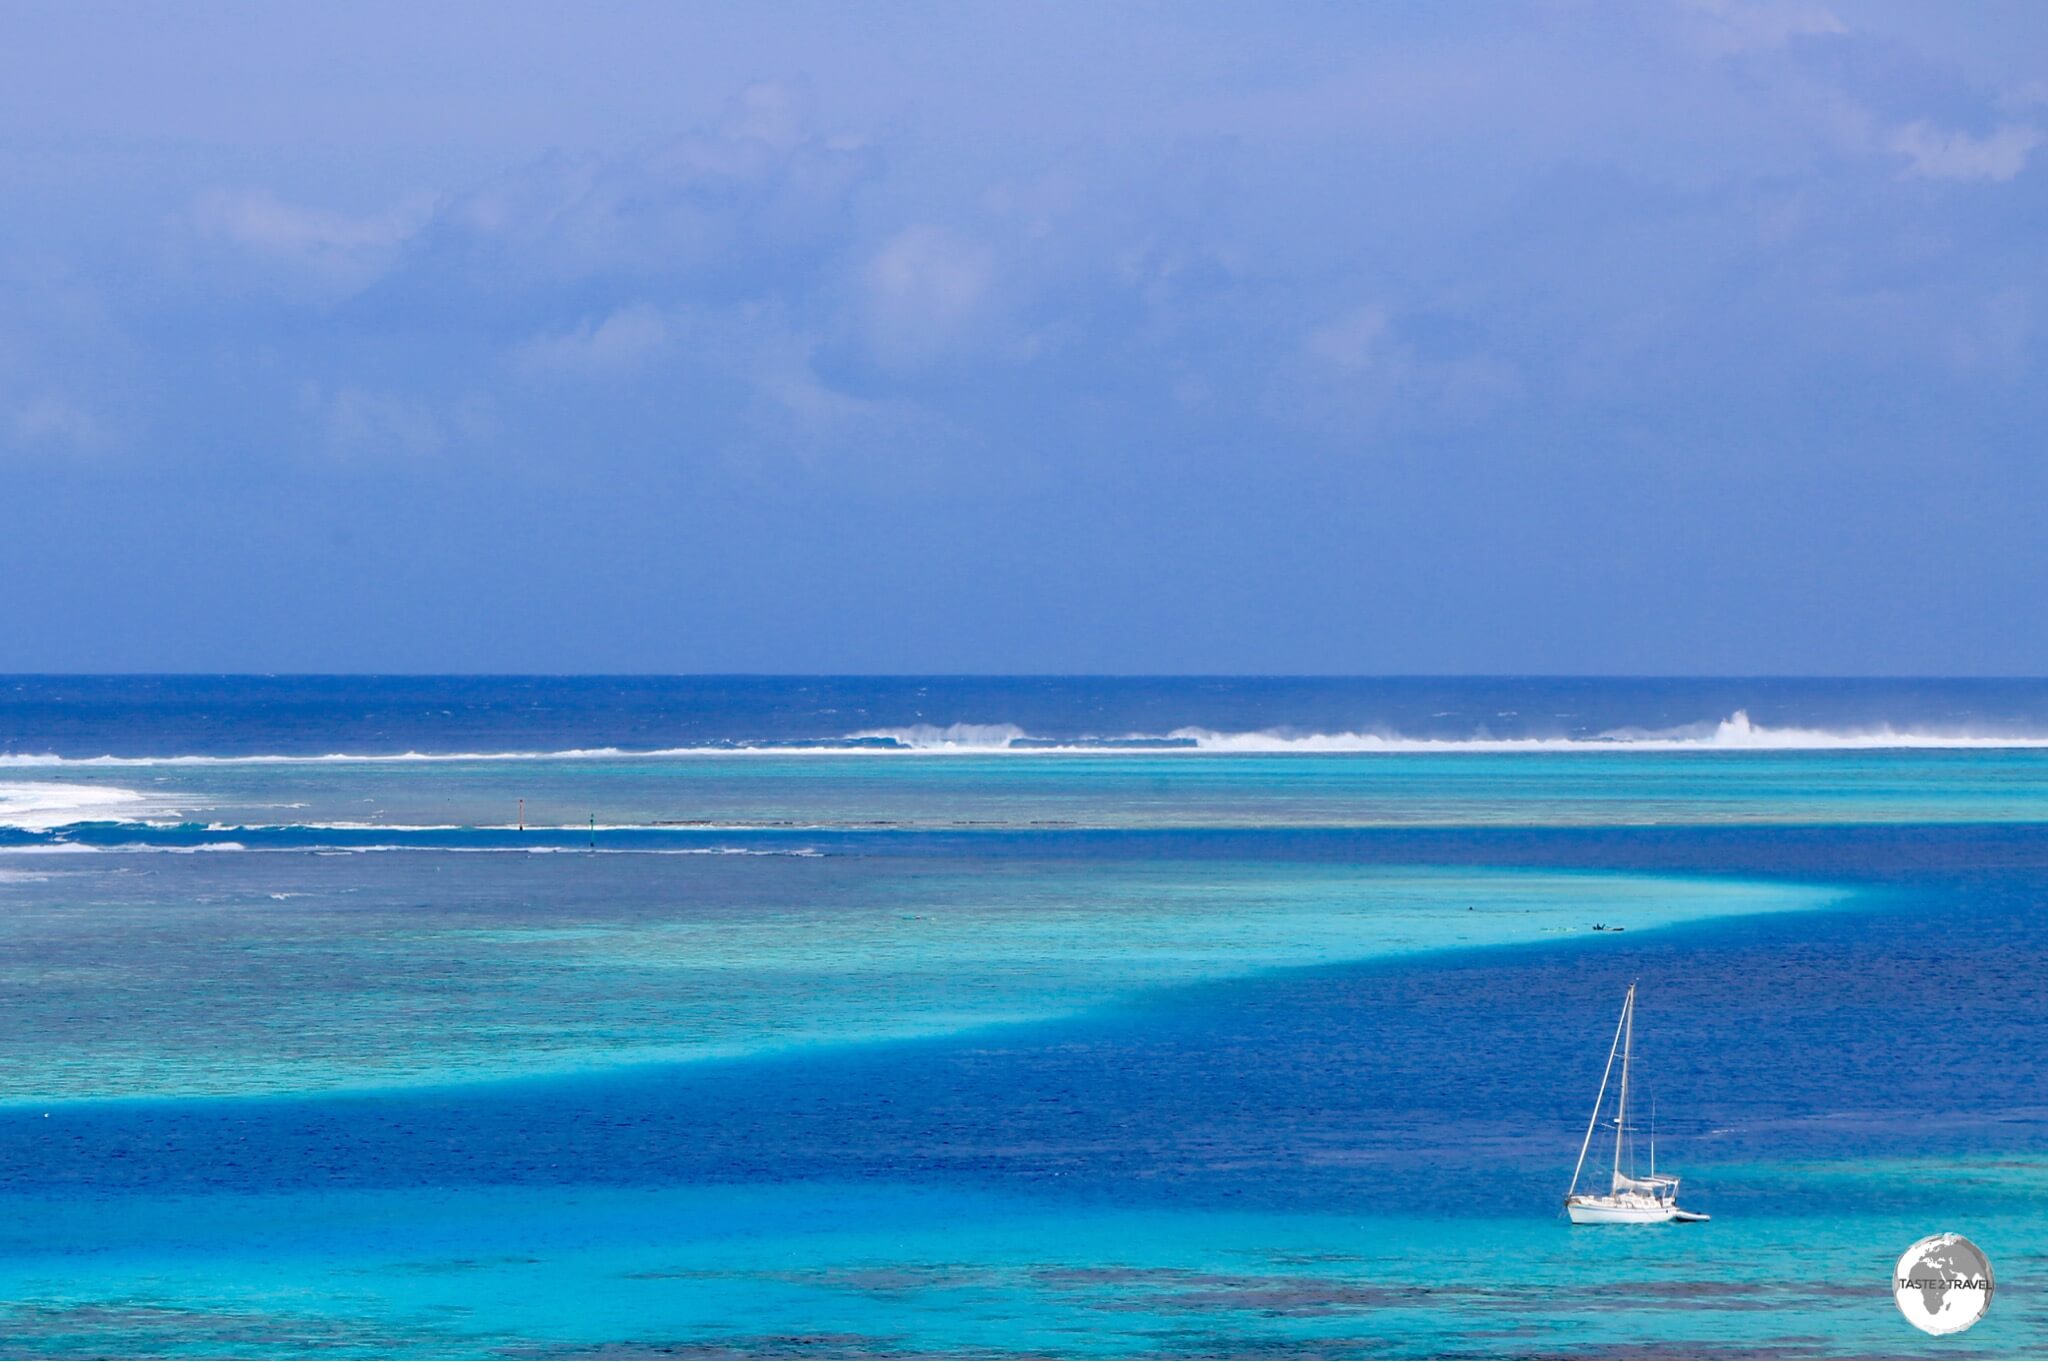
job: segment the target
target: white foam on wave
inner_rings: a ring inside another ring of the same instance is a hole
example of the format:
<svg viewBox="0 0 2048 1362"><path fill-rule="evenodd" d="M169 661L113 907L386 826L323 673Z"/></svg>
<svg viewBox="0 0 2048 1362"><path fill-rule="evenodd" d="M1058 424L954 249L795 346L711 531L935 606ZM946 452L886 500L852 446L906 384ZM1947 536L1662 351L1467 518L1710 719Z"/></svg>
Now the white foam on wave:
<svg viewBox="0 0 2048 1362"><path fill-rule="evenodd" d="M440 851L473 852L513 851L531 854L698 856L784 857L809 859L822 858L826 853L810 847L788 849L735 847L653 848L615 847L593 848L543 845L539 846L495 848L404 848Z"/></svg>
<svg viewBox="0 0 2048 1362"><path fill-rule="evenodd" d="M137 821L142 816L167 812L141 791L119 787L42 781L0 783L0 826L36 831L45 831L77 823Z"/></svg>
<svg viewBox="0 0 2048 1362"><path fill-rule="evenodd" d="M221 766L342 763L359 764L570 760L722 750L685 748L635 752L613 747L551 751L521 751L434 753L411 751L400 753L365 753L129 756L107 754L93 757L70 757L54 754L0 753L0 768L179 766Z"/></svg>
<svg viewBox="0 0 2048 1362"><path fill-rule="evenodd" d="M17 845L0 845L0 856L90 855L103 854L189 854L223 852L240 852L250 850L244 843L228 841L193 844L129 843L103 845L72 842L60 842Z"/></svg>
<svg viewBox="0 0 2048 1362"><path fill-rule="evenodd" d="M849 736L854 739L891 739L899 748L853 747L832 750L1026 754L1115 752L1121 746L1145 752L1279 754L1649 751L1801 751L1919 749L2048 749L2048 735L1907 729L1884 725L1860 729L1775 727L1757 724L1741 709L1726 719L1663 729L1613 729L1590 736L1428 738L1373 731L1303 732L1286 729L1228 732L1189 726L1160 735L1135 734L1070 741L1040 740L1013 725L962 725L873 730Z"/></svg>
<svg viewBox="0 0 2048 1362"><path fill-rule="evenodd" d="M302 846L257 848L281 853L350 854L420 853L438 854L487 855L513 854L528 855L574 854L579 855L721 856L818 858L826 854L815 848L757 848L726 846L706 847L590 847L571 845L541 844L488 846L454 846L439 844L376 843L354 846Z"/></svg>
<svg viewBox="0 0 2048 1362"><path fill-rule="evenodd" d="M965 723L862 730L825 742L733 744L634 749L612 747L533 751L389 754L102 756L88 758L0 753L0 768L211 766L353 764L417 764L761 757L955 755L1063 755L1223 753L1265 754L1370 753L1396 754L1626 751L1645 752L1726 751L1983 750L2048 748L2048 734L1898 727L1887 724L1840 729L1761 726L1740 709L1727 718L1661 729L1617 728L1589 736L1494 737L1485 733L1448 739L1369 730L1313 732L1286 729L1228 732L1189 726L1161 734L1132 733L1070 739L1041 738L1011 723ZM9 816L0 804L0 824Z"/></svg>
<svg viewBox="0 0 2048 1362"><path fill-rule="evenodd" d="M1194 741L1196 751L1260 753L1400 753L1629 751L1633 752L2014 749L2048 749L2048 736L1900 729L1885 725L1853 730L1763 726L1753 722L1745 711L1738 711L1725 720L1658 730L1616 729L1588 737L1543 737L1431 739L1363 732L1297 734L1281 732L1223 733L1191 728L1178 730L1171 736Z"/></svg>
<svg viewBox="0 0 2048 1362"><path fill-rule="evenodd" d="M438 854L563 854L780 857L819 858L826 854L815 848L757 848L728 846L676 848L598 847L544 844L489 846L456 846L428 843L381 843L358 845L301 844L252 847L232 840L191 844L149 843L94 844L74 842L57 842L0 846L0 857L47 856L228 853L345 855L412 852Z"/></svg>
<svg viewBox="0 0 2048 1362"><path fill-rule="evenodd" d="M1031 735L1012 723L956 723L942 727L926 724L869 730L847 735L848 741L871 743L887 742L912 751L1010 750L1015 743L1031 740ZM853 750L876 750L871 747Z"/></svg>
<svg viewBox="0 0 2048 1362"><path fill-rule="evenodd" d="M286 854L346 855L404 853L479 855L548 855L719 856L821 858L826 853L811 847L785 849L723 846L709 847L588 847L572 845L537 844L488 846L455 846L436 844L377 843L351 846L329 845L258 847L259 852Z"/></svg>
<svg viewBox="0 0 2048 1362"><path fill-rule="evenodd" d="M240 822L230 823L217 821L208 823L204 830L212 832L255 831L271 832L290 831L373 831L387 833L462 832L478 828L511 828L516 825L414 824L387 823L357 820L337 820L308 823L277 824ZM585 825L577 824L567 830L583 831Z"/></svg>

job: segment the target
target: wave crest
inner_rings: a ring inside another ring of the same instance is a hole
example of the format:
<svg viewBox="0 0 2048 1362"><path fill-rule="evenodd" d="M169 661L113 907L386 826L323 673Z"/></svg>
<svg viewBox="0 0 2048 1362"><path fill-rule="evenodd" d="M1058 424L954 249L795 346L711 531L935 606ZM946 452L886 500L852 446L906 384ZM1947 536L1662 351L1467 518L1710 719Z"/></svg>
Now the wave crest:
<svg viewBox="0 0 2048 1362"><path fill-rule="evenodd" d="M44 832L59 827L88 822L133 822L145 815L164 812L144 792L120 787L52 782L17 782L0 784L0 826Z"/></svg>
<svg viewBox="0 0 2048 1362"><path fill-rule="evenodd" d="M919 751L942 750L1001 750L1031 740L1031 735L1017 725L1006 723L956 723L942 727L928 724L868 730L847 735L849 742L873 743Z"/></svg>
<svg viewBox="0 0 2048 1362"><path fill-rule="evenodd" d="M1635 751L1640 752L1726 751L1803 751L1917 749L2048 749L2048 736L1897 729L1887 725L1863 729L1824 729L1768 726L1755 723L1746 711L1739 710L1725 719L1662 729L1612 729L1591 736L1422 738L1367 732L1313 733L1266 732L1220 733L1195 728L1177 730L1174 736L1191 739L1199 751L1271 753L1299 752L1364 753Z"/></svg>
<svg viewBox="0 0 2048 1362"><path fill-rule="evenodd" d="M1758 724L1742 709L1725 718L1659 729L1615 728L1588 735L1496 736L1484 731L1453 737L1424 737L1376 730L1304 731L1284 727L1234 732L1187 725L1167 732L1053 737L1035 734L1012 722L927 724L867 729L833 738L708 744L644 749L605 747L544 751L285 754L69 757L54 755L0 754L0 768L135 767L285 764L419 764L709 757L894 754L1017 754L1182 752L1260 754L1762 751L2048 749L2048 734L1898 727L1820 728ZM93 786L87 801L76 785L0 783L0 825L46 828L60 824L19 822L18 818L70 813L63 822L96 821L121 808L120 817L135 818L140 792Z"/></svg>

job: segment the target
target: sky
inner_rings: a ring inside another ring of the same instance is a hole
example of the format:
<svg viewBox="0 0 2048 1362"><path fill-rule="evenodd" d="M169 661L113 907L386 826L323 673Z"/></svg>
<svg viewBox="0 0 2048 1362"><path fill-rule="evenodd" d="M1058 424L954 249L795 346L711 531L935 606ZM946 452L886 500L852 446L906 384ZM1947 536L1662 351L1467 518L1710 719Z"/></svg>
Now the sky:
<svg viewBox="0 0 2048 1362"><path fill-rule="evenodd" d="M0 671L2048 674L2048 7L2036 4L554 4L9 4L0 36Z"/></svg>

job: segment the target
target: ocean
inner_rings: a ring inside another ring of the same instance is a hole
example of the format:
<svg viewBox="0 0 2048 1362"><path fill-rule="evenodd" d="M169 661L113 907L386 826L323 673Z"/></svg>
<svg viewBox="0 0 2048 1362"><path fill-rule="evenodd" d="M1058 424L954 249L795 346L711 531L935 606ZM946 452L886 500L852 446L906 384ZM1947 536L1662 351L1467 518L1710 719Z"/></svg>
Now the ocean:
<svg viewBox="0 0 2048 1362"><path fill-rule="evenodd" d="M1173 678L0 677L0 1353L9 1356L2011 1356L2048 1347L2048 681ZM1572 1228L1559 1213L1625 989L1636 982L1639 1138L1709 1224ZM1988 1317L1963 1335L1923 1337L1892 1303L1891 1266L1911 1242L1949 1230L1984 1249L1998 1282Z"/></svg>

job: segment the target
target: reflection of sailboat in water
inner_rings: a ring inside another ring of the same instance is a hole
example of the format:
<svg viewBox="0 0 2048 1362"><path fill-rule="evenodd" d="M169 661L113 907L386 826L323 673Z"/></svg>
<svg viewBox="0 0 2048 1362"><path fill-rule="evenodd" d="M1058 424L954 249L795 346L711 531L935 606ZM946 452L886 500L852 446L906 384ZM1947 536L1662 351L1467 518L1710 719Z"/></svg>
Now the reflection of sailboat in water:
<svg viewBox="0 0 2048 1362"><path fill-rule="evenodd" d="M1630 983L1596 1101L1564 1206L1573 1224L1638 1224L1707 1221L1708 1215L1680 1209L1676 1203L1679 1178L1656 1174L1654 1128L1651 1135L1649 1176L1635 1177L1631 1148L1629 1172L1623 1172L1623 1147L1629 1144L1628 1110L1636 984ZM1605 1193L1578 1193L1578 1186L1600 1117L1617 1053L1621 1061L1619 1088L1612 1121L1615 1143L1610 1189Z"/></svg>

